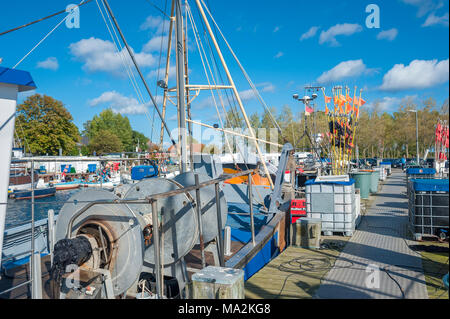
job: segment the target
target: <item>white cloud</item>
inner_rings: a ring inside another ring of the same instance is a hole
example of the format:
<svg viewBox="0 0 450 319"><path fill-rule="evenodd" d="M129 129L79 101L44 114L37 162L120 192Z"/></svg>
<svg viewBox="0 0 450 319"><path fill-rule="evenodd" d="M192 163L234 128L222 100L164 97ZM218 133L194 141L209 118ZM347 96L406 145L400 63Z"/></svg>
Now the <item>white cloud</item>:
<svg viewBox="0 0 450 319"><path fill-rule="evenodd" d="M358 32L360 32L364 29L358 24L353 24L346 23L342 24L338 24L329 28L328 30L324 31L322 31L320 35L319 42L321 44L329 42L331 46L336 46L340 45L338 41L337 41L335 37L340 35L344 35L348 36Z"/></svg>
<svg viewBox="0 0 450 319"><path fill-rule="evenodd" d="M102 104L108 104L115 113L128 114L144 114L147 110L148 103L146 104L140 104L136 99L131 97L127 97L115 91L109 91L104 93L98 97L89 101L90 106L96 106Z"/></svg>
<svg viewBox="0 0 450 319"><path fill-rule="evenodd" d="M178 115L176 114L174 114L168 118L167 121L178 121Z"/></svg>
<svg viewBox="0 0 450 319"><path fill-rule="evenodd" d="M395 28L393 28L389 30L382 31L377 35L377 39L380 40L385 39L391 41L392 41L396 38L398 34L398 30Z"/></svg>
<svg viewBox="0 0 450 319"><path fill-rule="evenodd" d="M83 39L75 43L70 44L69 48L72 55L77 59L84 63L83 68L86 70L91 72L100 71L111 73L115 75L119 75L123 74L122 60L131 62L131 59L125 47L119 53L117 52L114 44L110 41L100 39L92 37L88 39ZM153 66L157 60L149 53L142 52L140 53L135 53L135 59L140 67L146 67Z"/></svg>
<svg viewBox="0 0 450 319"><path fill-rule="evenodd" d="M145 21L141 24L140 29L141 30L145 31L146 30L151 30L155 32L157 34L161 34L163 31L163 18L159 16L148 16ZM165 27L164 31L168 33L168 27L169 23L165 23Z"/></svg>
<svg viewBox="0 0 450 319"><path fill-rule="evenodd" d="M372 109L376 107L378 110L382 112L387 111L393 111L398 110L398 108L402 102L403 101L409 99L413 100L417 99L418 95L407 95L402 98L398 97L390 97L386 96L381 99L377 99L367 104L367 107Z"/></svg>
<svg viewBox="0 0 450 319"><path fill-rule="evenodd" d="M417 17L421 17L427 14L428 12L436 10L440 8L444 5L442 0L400 0L403 2L407 4L412 5L418 8Z"/></svg>
<svg viewBox="0 0 450 319"><path fill-rule="evenodd" d="M309 30L301 35L300 40L301 41L311 38L315 36L320 27L316 26L312 26Z"/></svg>
<svg viewBox="0 0 450 319"><path fill-rule="evenodd" d="M165 52L164 48L167 48L168 42L168 36L164 35L166 36L157 36L150 39L143 47L143 51L148 52L159 52L161 47L161 40L162 42L162 47L164 52Z"/></svg>
<svg viewBox="0 0 450 319"><path fill-rule="evenodd" d="M448 12L444 14L444 15L440 17L435 15L434 12L428 16L426 20L422 25L422 27L425 27L434 25L438 25L449 26L449 14Z"/></svg>
<svg viewBox="0 0 450 319"><path fill-rule="evenodd" d="M344 78L355 77L373 70L367 68L362 59L358 60L353 60L345 61L340 63L330 70L323 73L317 80L318 83L327 83L339 80Z"/></svg>
<svg viewBox="0 0 450 319"><path fill-rule="evenodd" d="M279 52L273 57L276 59L277 59L283 56L284 54L284 53L280 51L281 52Z"/></svg>
<svg viewBox="0 0 450 319"><path fill-rule="evenodd" d="M275 87L272 83L268 82L262 82L264 83L256 84L256 87L261 87L263 88L259 90L263 92L268 92L272 93L275 92Z"/></svg>
<svg viewBox="0 0 450 319"><path fill-rule="evenodd" d="M55 57L50 57L46 59L46 60L38 62L37 65L38 68L48 69L52 70L56 70L59 68L59 64L57 58Z"/></svg>
<svg viewBox="0 0 450 319"><path fill-rule="evenodd" d="M413 60L407 67L403 64L397 64L384 75L382 84L380 88L381 90L390 91L395 91L413 89L421 89L430 87L447 82L449 78L449 59L438 62L436 58L433 60Z"/></svg>
<svg viewBox="0 0 450 319"><path fill-rule="evenodd" d="M154 78L158 81L159 80L164 79L165 73L165 67L159 69L159 78L157 78L158 76L158 69L154 70L153 70L146 76L149 78ZM171 79L175 78L176 74L176 66L172 65L169 68L169 79Z"/></svg>
<svg viewBox="0 0 450 319"><path fill-rule="evenodd" d="M275 92L275 87L272 83L268 82L264 82L255 85L259 92L267 92L271 93ZM255 93L254 95L253 89L249 89L239 92L239 95L241 99L241 100L246 101L251 100L256 98Z"/></svg>

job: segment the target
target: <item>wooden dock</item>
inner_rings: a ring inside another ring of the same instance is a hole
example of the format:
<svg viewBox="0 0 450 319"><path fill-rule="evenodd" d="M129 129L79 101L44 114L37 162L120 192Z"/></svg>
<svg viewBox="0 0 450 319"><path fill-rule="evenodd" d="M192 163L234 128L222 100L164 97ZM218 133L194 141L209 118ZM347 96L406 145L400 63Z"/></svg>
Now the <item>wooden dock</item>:
<svg viewBox="0 0 450 319"><path fill-rule="evenodd" d="M246 298L253 299L308 299L313 297L315 292L320 285L322 279L333 266L348 238L341 236L329 236L322 241L325 248L318 250L312 250L291 246L281 253L278 257L274 259L245 283Z"/></svg>
<svg viewBox="0 0 450 319"><path fill-rule="evenodd" d="M246 298L295 298L348 299L355 298L359 299L368 298L427 298L425 279L423 274L421 258L407 246L414 243L409 240L406 231L408 219L405 179L404 173L397 171L380 187L378 194L374 194L372 200L367 201L368 206L363 221L351 239L345 244L346 237L338 237L345 245L336 249L308 250L291 246L268 264L246 282ZM376 265L382 270L380 274L380 287L366 288L367 268L372 265ZM335 241L329 236L323 236L323 243L331 243Z"/></svg>

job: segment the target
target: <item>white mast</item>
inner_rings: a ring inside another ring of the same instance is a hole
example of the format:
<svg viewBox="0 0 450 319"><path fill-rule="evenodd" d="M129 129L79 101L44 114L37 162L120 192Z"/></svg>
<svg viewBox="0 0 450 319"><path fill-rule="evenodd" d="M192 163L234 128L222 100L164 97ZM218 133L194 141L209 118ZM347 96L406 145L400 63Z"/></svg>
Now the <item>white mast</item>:
<svg viewBox="0 0 450 319"><path fill-rule="evenodd" d="M274 187L273 183L270 177L270 174L265 163L263 156L258 143L255 136L254 132L244 108L243 104L233 80L226 63L218 44L215 37L208 20L203 9L202 5L199 0L195 0L203 20L220 59L227 76L229 82L231 86L241 111L244 117L244 119L249 130L250 136L254 143L257 152L261 162L263 166L264 171L269 181L272 190Z"/></svg>

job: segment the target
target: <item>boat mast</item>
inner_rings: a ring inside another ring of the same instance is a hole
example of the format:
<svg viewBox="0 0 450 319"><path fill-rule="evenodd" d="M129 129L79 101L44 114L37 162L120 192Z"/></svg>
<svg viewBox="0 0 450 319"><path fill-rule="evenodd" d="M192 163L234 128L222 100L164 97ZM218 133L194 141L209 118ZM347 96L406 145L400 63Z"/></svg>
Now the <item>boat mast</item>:
<svg viewBox="0 0 450 319"><path fill-rule="evenodd" d="M168 40L168 45L166 57L166 63L164 83L163 85L164 87L163 107L162 114L163 121L165 118L167 102L168 98L167 97L168 92L167 88L169 75L170 63L172 47L172 40L174 21L175 21L174 12L175 5L174 0L172 0L170 20ZM163 148L164 128L164 124L165 123L161 122L160 141L160 145L161 151Z"/></svg>
<svg viewBox="0 0 450 319"><path fill-rule="evenodd" d="M133 52L129 46L125 38L111 9L107 0L103 0L104 3L121 38L125 46L140 77L144 85L161 120L164 126L173 145L177 145L172 137L169 129L157 105L155 98L154 98L146 81L137 63Z"/></svg>
<svg viewBox="0 0 450 319"><path fill-rule="evenodd" d="M183 39L183 24L181 8L181 0L175 0L176 2L175 10L176 16L176 26L175 30L176 36L176 58L177 80L178 117L179 127L178 133L179 137L179 143L181 148L180 165L180 172L183 173L187 171L187 152L186 129L186 122L185 85L185 61Z"/></svg>
<svg viewBox="0 0 450 319"><path fill-rule="evenodd" d="M189 144L190 166L190 170L193 171L194 169L194 163L193 154L194 150L193 145L193 137L191 109L190 93L189 84L188 58L187 35L188 37L187 28L188 21L187 16L187 9L186 12L186 19L183 39L184 43L185 67L185 76L186 96L187 118L188 132L190 137L189 140ZM186 6L186 1L185 4Z"/></svg>
<svg viewBox="0 0 450 319"><path fill-rule="evenodd" d="M226 63L211 27L203 9L202 5L199 0L195 0L200 13L213 43L218 54L226 74L235 96L238 104L242 113L247 126L248 127L250 136L254 143L265 173L270 183L271 189L274 189L273 181L271 179L270 174L265 163L263 156L256 138L247 115L243 106L243 104L238 92Z"/></svg>

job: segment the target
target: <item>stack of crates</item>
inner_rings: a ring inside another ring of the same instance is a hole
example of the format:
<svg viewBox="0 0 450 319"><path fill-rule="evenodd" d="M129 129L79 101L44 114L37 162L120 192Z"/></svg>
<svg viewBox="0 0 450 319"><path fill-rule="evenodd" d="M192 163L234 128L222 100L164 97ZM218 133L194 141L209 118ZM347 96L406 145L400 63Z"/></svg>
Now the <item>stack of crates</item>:
<svg viewBox="0 0 450 319"><path fill-rule="evenodd" d="M449 223L449 179L411 179L409 182L409 199L408 203L409 219L410 228L413 233L416 240L421 240L423 236L440 236L441 233L448 233Z"/></svg>
<svg viewBox="0 0 450 319"><path fill-rule="evenodd" d="M308 218L320 218L322 221L322 232L327 236L337 233L343 233L347 236L352 236L359 221L357 214L355 194L355 182L352 178L347 181L316 181L311 180L306 182L306 209Z"/></svg>

